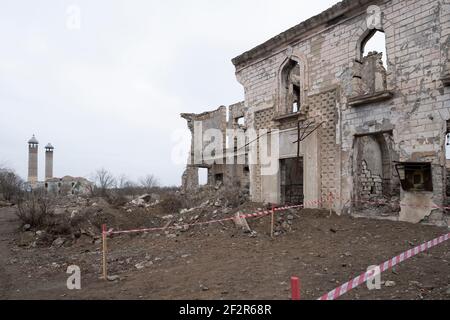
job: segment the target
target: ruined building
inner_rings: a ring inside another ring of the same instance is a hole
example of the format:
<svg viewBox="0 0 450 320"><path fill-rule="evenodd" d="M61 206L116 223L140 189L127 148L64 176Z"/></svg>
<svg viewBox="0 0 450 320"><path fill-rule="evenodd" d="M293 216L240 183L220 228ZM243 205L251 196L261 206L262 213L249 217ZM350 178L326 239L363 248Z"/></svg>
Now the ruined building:
<svg viewBox="0 0 450 320"><path fill-rule="evenodd" d="M210 183L221 180L248 182L252 200L257 202L284 203L302 203L311 208L332 208L338 213L381 215L391 215L403 221L418 222L422 221L441 222L446 218L443 208L447 205L446 136L450 131L450 0L345 0L233 59L237 79L245 91L245 101L231 107L226 120L226 107L199 115L183 115L192 130L196 120L204 120L202 130L211 126L223 129L235 125L235 117L244 117L245 128L279 130L279 153L276 174L261 175L262 163L239 166L207 165ZM196 170L201 166L190 161L183 180L185 189L196 188ZM366 45L376 35L385 39L385 53L367 52ZM198 138L193 134L193 143Z"/></svg>

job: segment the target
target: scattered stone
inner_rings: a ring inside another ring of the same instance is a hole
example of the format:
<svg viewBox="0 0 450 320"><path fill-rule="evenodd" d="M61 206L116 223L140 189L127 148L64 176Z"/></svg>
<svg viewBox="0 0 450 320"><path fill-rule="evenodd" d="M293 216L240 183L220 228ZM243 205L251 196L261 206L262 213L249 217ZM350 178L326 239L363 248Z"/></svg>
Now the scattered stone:
<svg viewBox="0 0 450 320"><path fill-rule="evenodd" d="M251 231L249 235L250 238L256 238L258 234L257 233L256 231Z"/></svg>
<svg viewBox="0 0 450 320"><path fill-rule="evenodd" d="M294 216L293 215L289 215L288 214L287 219L291 221L292 220L294 220Z"/></svg>
<svg viewBox="0 0 450 320"><path fill-rule="evenodd" d="M116 281L120 281L120 277L117 275L113 275L111 276L107 276L107 280L112 282Z"/></svg>
<svg viewBox="0 0 450 320"><path fill-rule="evenodd" d="M291 227L290 226L287 222L283 222L281 226L282 228L286 230L290 230Z"/></svg>
<svg viewBox="0 0 450 320"><path fill-rule="evenodd" d="M346 257L350 257L353 255L349 252L345 252L344 255Z"/></svg>
<svg viewBox="0 0 450 320"><path fill-rule="evenodd" d="M76 218L74 217L78 214L78 210L73 210L71 213L70 217L71 219Z"/></svg>
<svg viewBox="0 0 450 320"><path fill-rule="evenodd" d="M65 242L65 239L64 239L60 237L56 239L55 239L52 244L53 247L58 247L56 248L63 246Z"/></svg>
<svg viewBox="0 0 450 320"><path fill-rule="evenodd" d="M29 224L25 224L22 229L24 230L22 231L29 231L31 229L31 225Z"/></svg>
<svg viewBox="0 0 450 320"><path fill-rule="evenodd" d="M19 246L23 246L22 247L30 245L34 240L35 238L35 234L32 232L30 231L26 231L28 232L25 232L20 235Z"/></svg>
<svg viewBox="0 0 450 320"><path fill-rule="evenodd" d="M140 262L140 263L135 264L135 268L139 270L143 269L145 268L145 264L144 262Z"/></svg>
<svg viewBox="0 0 450 320"><path fill-rule="evenodd" d="M386 281L385 284L386 287L392 287L396 286L396 282L394 281Z"/></svg>
<svg viewBox="0 0 450 320"><path fill-rule="evenodd" d="M235 225L243 229L244 231L251 232L251 230L245 218L246 217L242 217L242 213L241 212L237 212L234 218Z"/></svg>
<svg viewBox="0 0 450 320"><path fill-rule="evenodd" d="M209 289L209 288L205 286L202 284L201 283L200 287L202 291L208 291Z"/></svg>
<svg viewBox="0 0 450 320"><path fill-rule="evenodd" d="M66 208L56 207L53 212L54 212L55 215L62 215L66 213L67 211L67 209Z"/></svg>

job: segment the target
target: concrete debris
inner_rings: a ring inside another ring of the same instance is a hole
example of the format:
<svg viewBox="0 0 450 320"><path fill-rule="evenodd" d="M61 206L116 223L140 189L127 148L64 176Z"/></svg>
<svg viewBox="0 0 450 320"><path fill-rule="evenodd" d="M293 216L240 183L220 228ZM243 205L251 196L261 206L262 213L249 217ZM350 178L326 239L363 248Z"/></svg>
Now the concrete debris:
<svg viewBox="0 0 450 320"><path fill-rule="evenodd" d="M54 240L52 244L52 247L60 247L64 245L65 241L66 240L62 238L58 238Z"/></svg>
<svg viewBox="0 0 450 320"><path fill-rule="evenodd" d="M136 264L135 263L135 268L139 270L144 269L145 267L146 262L145 264L145 262L141 262Z"/></svg>
<svg viewBox="0 0 450 320"><path fill-rule="evenodd" d="M386 287L392 287L396 286L396 282L394 281L386 281L385 284Z"/></svg>
<svg viewBox="0 0 450 320"><path fill-rule="evenodd" d="M107 275L107 280L112 282L119 281L120 281L120 276L116 275L109 275L108 277Z"/></svg>
<svg viewBox="0 0 450 320"><path fill-rule="evenodd" d="M245 217L242 217L242 213L241 212L237 212L235 215L234 220L235 224L242 229L247 232L251 232L251 230L249 226Z"/></svg>
<svg viewBox="0 0 450 320"><path fill-rule="evenodd" d="M35 240L35 236L34 232L30 231L26 231L26 232L21 233L18 245L23 247L28 246Z"/></svg>

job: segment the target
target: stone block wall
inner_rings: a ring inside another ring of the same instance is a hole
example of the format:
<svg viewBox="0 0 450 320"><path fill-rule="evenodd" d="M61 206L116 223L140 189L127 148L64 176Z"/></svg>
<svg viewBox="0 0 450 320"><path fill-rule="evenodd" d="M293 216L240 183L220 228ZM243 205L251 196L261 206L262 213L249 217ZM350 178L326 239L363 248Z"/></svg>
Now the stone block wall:
<svg viewBox="0 0 450 320"><path fill-rule="evenodd" d="M246 116L248 126L257 127L272 125L269 118L261 121L260 110L275 114L279 107L280 69L287 60L294 57L301 63L304 74L304 87L309 113L318 112L317 106L323 103L328 106L321 116L329 120L320 132L321 192L324 197L330 192L336 193L342 200L337 206L339 211L349 205L354 195L354 182L353 149L356 136L375 133L392 132L393 150L399 161L416 161L431 162L433 166L434 204L443 205L445 196L445 123L450 117L450 88L443 83L442 76L449 70L450 5L448 0L402 0L376 1L363 0L359 1L344 1L326 12L303 23L270 40L262 45L234 59L237 78L245 90L245 103L249 110ZM382 16L381 25L386 37L387 64L386 87L393 94L382 101L375 101L355 107L348 104L349 98L354 95L355 60L361 59L361 43L371 30L367 26L367 15L366 8L370 5L377 5L381 10ZM261 193L257 165L251 171L252 195L257 202Z"/></svg>

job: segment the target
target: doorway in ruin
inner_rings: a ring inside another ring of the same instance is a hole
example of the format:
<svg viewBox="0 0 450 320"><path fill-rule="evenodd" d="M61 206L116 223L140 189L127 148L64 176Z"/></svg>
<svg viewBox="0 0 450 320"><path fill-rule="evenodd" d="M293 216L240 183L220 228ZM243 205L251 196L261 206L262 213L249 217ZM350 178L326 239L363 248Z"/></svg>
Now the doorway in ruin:
<svg viewBox="0 0 450 320"><path fill-rule="evenodd" d="M304 162L302 157L298 158L294 158L284 159L280 160L280 171L281 197L281 204L302 204L304 201Z"/></svg>
<svg viewBox="0 0 450 320"><path fill-rule="evenodd" d="M354 208L361 212L363 211L369 214L390 214L399 212L399 198L400 190L398 182L394 177L394 163L397 159L393 149L392 133L377 133L356 137L354 151L355 153L353 166L354 170Z"/></svg>
<svg viewBox="0 0 450 320"><path fill-rule="evenodd" d="M209 180L209 172L208 168L204 168L200 167L199 169L198 167L198 185L200 186L204 186L208 184Z"/></svg>

